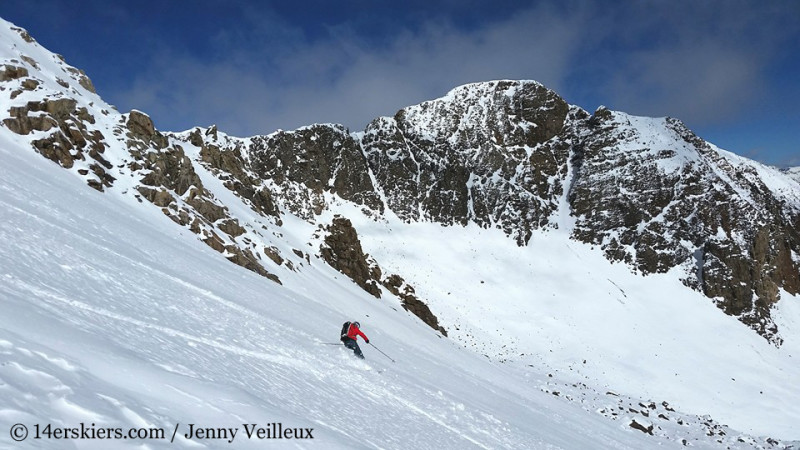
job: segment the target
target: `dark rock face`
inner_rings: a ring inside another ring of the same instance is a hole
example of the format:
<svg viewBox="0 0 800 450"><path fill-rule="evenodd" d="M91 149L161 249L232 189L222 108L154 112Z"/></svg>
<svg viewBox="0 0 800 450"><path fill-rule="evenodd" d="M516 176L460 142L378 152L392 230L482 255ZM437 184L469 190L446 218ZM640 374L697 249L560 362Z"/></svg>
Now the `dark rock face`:
<svg viewBox="0 0 800 450"><path fill-rule="evenodd" d="M373 273L359 241L357 233L349 219L337 216L327 228L328 235L324 238L324 245L320 250L321 257L332 267L350 278L363 289L377 298L381 297L381 291L373 277Z"/></svg>
<svg viewBox="0 0 800 450"><path fill-rule="evenodd" d="M330 125L316 125L291 132L280 132L267 136L253 138L248 150L251 160L250 168L259 178L272 180L283 191L282 201L290 211L299 216L308 219L320 213L325 206L323 192L330 192L371 210L383 212L383 205L372 184L364 157L359 144L343 127Z"/></svg>
<svg viewBox="0 0 800 450"><path fill-rule="evenodd" d="M364 133L363 144L370 166L390 208L404 221L430 220L450 225L474 222L485 227L497 225L523 244L529 239L531 230L547 226L550 214L557 208L556 199L563 189L561 179L565 174L569 146L555 138L563 131L569 110L567 103L553 92L534 82L499 81L464 86L453 91L446 97L402 110L392 118L381 118L371 122Z"/></svg>

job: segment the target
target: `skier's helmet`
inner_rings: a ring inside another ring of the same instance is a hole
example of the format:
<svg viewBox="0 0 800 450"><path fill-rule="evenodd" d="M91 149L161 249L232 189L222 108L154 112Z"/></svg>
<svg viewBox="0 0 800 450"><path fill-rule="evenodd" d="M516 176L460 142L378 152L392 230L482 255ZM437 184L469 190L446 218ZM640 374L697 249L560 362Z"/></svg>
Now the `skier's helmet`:
<svg viewBox="0 0 800 450"><path fill-rule="evenodd" d="M360 328L360 323L358 322L354 322L353 325L358 328Z"/></svg>

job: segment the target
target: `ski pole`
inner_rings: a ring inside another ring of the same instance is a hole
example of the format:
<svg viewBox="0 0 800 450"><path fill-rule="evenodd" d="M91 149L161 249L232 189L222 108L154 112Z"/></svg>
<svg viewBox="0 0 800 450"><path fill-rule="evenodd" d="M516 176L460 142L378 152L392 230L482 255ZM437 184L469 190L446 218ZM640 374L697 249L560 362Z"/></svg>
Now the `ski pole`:
<svg viewBox="0 0 800 450"><path fill-rule="evenodd" d="M319 342L316 344L323 345L344 345L341 343L329 343L323 342Z"/></svg>
<svg viewBox="0 0 800 450"><path fill-rule="evenodd" d="M388 358L394 363L396 362L395 360L390 357L385 353L375 346L374 345L373 343L368 344L372 346L382 354Z"/></svg>

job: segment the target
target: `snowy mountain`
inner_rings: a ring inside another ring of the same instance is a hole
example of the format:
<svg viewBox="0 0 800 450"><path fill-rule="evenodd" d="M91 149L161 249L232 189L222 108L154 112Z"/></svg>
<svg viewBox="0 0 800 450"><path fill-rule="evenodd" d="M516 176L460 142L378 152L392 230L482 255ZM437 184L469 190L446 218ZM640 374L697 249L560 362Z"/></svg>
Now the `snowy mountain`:
<svg viewBox="0 0 800 450"><path fill-rule="evenodd" d="M337 211L325 199L326 193L363 206L370 217L396 216L404 222L436 222L447 226L475 224L482 228L500 228L521 246L528 245L534 230L564 229L576 240L601 247L609 261L622 261L641 274L664 273L680 267L684 284L709 296L723 311L739 319L778 346L783 340L771 315L771 306L781 298L781 289L792 295L800 294L800 237L795 229L800 217L799 185L778 171L723 151L697 137L677 120L635 117L601 108L592 115L563 101L556 93L535 82L500 81L461 86L443 98L401 110L395 117L375 119L363 133L351 134L339 125L321 125L249 139L219 138L216 130L174 136L200 148L204 163L227 179L252 191L267 189L280 208L314 223L324 210Z"/></svg>
<svg viewBox="0 0 800 450"><path fill-rule="evenodd" d="M494 81L458 87L444 97L374 120L359 134L329 123L245 138L229 136L213 127L163 133L143 111L120 113L100 98L86 75L40 45L23 30L3 21L0 25L0 199L3 208L0 299L0 428L35 425L163 428L166 439L100 441L102 448L130 445L164 447L175 429L179 446L226 447L228 441L187 438L188 426L239 428L236 445L262 445L263 441L245 438L247 423L313 429L314 441L271 441L279 445L333 448L640 448L663 445L709 448L784 448L799 438L800 392L789 380L800 379L795 357L800 349L800 185L795 176L728 153L699 138L677 120L636 117L599 107L592 115L533 81ZM357 361L336 343L342 321L359 319L375 347L363 345L368 361ZM32 439L33 447L96 446L87 440ZM12 447L13 429L0 443Z"/></svg>

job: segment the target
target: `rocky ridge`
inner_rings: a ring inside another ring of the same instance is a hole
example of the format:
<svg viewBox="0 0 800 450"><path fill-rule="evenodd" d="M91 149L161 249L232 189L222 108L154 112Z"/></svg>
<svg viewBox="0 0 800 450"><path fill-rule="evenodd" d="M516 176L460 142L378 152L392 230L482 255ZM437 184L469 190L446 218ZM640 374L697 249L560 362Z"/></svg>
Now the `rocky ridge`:
<svg viewBox="0 0 800 450"><path fill-rule="evenodd" d="M338 125L323 124L247 138L232 138L210 126L179 133L161 133L146 114L136 111L121 115L99 98L87 76L39 46L24 30L17 29L18 40L3 43L0 87L5 129L28 140L36 152L83 177L88 185L100 191L117 188L145 200L233 262L278 282L279 278L265 267L295 270L311 262L308 254L280 247L280 228L287 213L320 226L327 235L314 254L378 298L385 291L400 298L404 307L441 332L446 333L426 305L398 275L383 276L376 261L370 261L359 247L357 232L345 217L326 225L321 217L336 209L333 200L353 203L376 221L393 214L405 222L429 221L448 226L476 225L501 229L523 247L535 230L567 229L576 240L600 247L610 261L622 263L643 275L680 270L687 287L703 292L726 313L735 316L777 346L782 341L770 311L783 292L800 295L800 185L793 177L725 152L700 139L678 120L639 118L601 108L592 114L568 103L538 82L505 80L471 84L454 89L445 97L402 109L392 117L376 118L359 134ZM219 182L257 216L257 223L239 218L205 185Z"/></svg>
<svg viewBox="0 0 800 450"><path fill-rule="evenodd" d="M267 181L278 205L312 223L325 210L333 209L326 194L358 204L365 213L377 219L391 213L405 221L433 221L447 226L473 224L501 229L523 246L533 231L567 227L576 240L601 247L610 261L624 263L643 275L681 270L686 286L703 292L728 314L733 315L778 346L782 342L769 311L782 292L800 294L798 220L800 213L798 185L784 178L776 189L777 171L722 151L696 136L678 120L639 118L601 108L592 115L568 103L535 81L500 81L461 86L442 98L404 109L392 117L382 117L371 122L363 133L350 133L339 125L317 125L237 142L246 156L241 160L257 179Z"/></svg>
<svg viewBox="0 0 800 450"><path fill-rule="evenodd" d="M581 133L581 142L571 161L576 170L569 196L572 214L576 219L573 235L579 240L601 246L610 260L625 262L644 274L665 272L681 266L686 285L702 291L727 313L735 316L765 337L778 344L781 340L770 317L770 306L779 300L781 289L793 295L800 293L800 271L798 267L798 221L800 210L795 188L784 193L767 185L759 170L767 172L771 170L722 152L695 135L678 120L638 118L600 108L589 120Z"/></svg>
<svg viewBox="0 0 800 450"><path fill-rule="evenodd" d="M22 42L3 42L4 55L0 83L0 92L8 92L2 103L9 116L2 119L3 126L13 133L27 139L34 150L84 179L89 186L101 192L118 185L117 181L124 178L122 189L150 202L179 225L187 227L209 246L233 262L277 282L279 278L265 269L244 229L221 202L203 185L193 163L184 153L182 146L157 130L148 115L138 111L121 114L97 96L91 82L83 72L66 64L62 58L47 51L23 30L15 29ZM135 180L132 184L127 179Z"/></svg>

